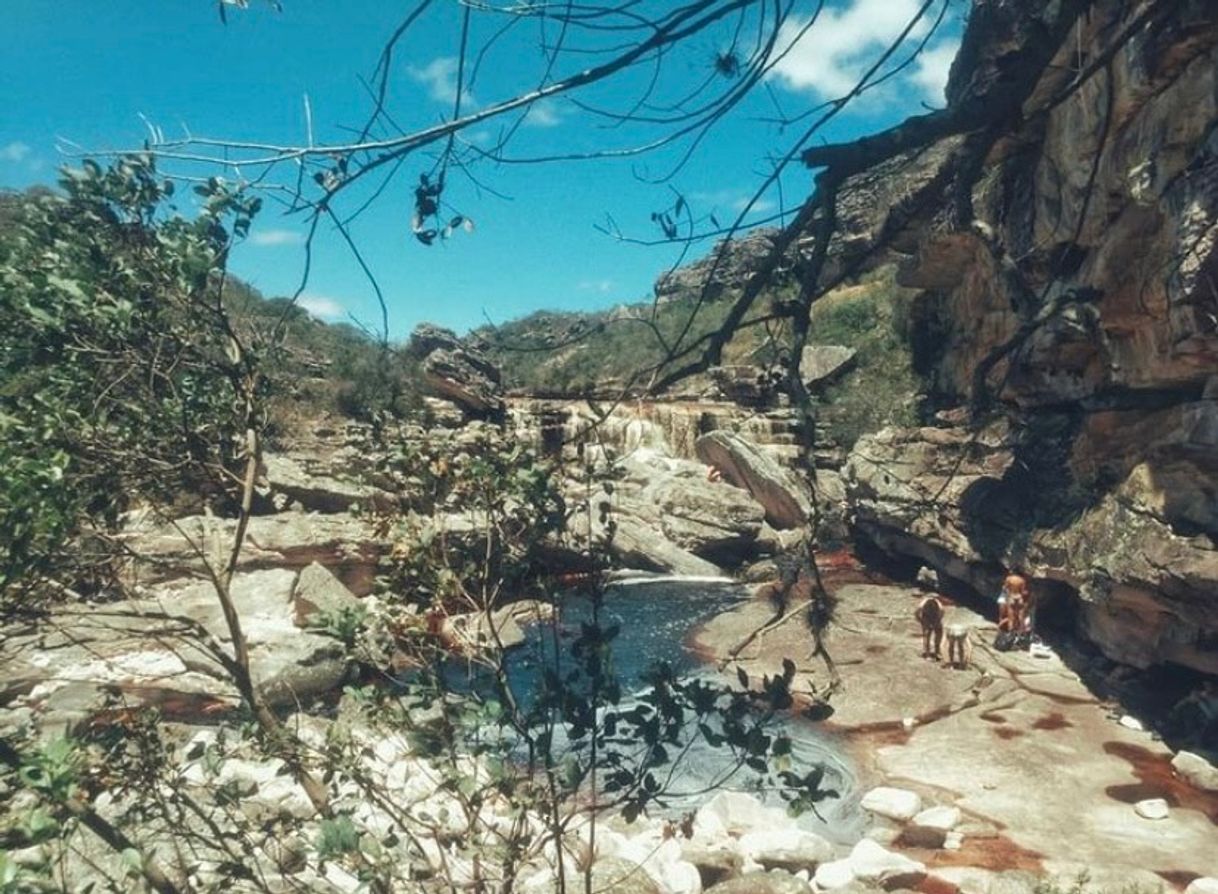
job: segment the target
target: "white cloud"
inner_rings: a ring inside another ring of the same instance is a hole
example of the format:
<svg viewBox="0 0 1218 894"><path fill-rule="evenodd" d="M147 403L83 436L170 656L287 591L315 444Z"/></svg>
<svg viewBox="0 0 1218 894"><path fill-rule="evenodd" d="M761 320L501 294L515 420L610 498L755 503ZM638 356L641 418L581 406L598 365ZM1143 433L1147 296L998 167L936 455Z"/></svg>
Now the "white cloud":
<svg viewBox="0 0 1218 894"><path fill-rule="evenodd" d="M271 229L262 231L256 231L248 238L251 244L259 246L278 246L298 244L303 241L302 235L294 231L282 229Z"/></svg>
<svg viewBox="0 0 1218 894"><path fill-rule="evenodd" d="M533 104L529 107L525 121L529 125L546 128L558 126L561 122L562 117L556 104L549 101L543 100Z"/></svg>
<svg viewBox="0 0 1218 894"><path fill-rule="evenodd" d="M20 163L31 153L32 149L28 144L18 141L14 141L0 147L0 161L15 163Z"/></svg>
<svg viewBox="0 0 1218 894"><path fill-rule="evenodd" d="M347 317L347 310L340 302L327 296L305 293L298 299L297 304L318 319L331 320Z"/></svg>
<svg viewBox="0 0 1218 894"><path fill-rule="evenodd" d="M753 193L738 189L726 188L713 191L693 191L689 196L695 214L727 210L737 214L743 211L753 198ZM754 201L749 214L765 214L777 210L776 202L765 196Z"/></svg>
<svg viewBox="0 0 1218 894"><path fill-rule="evenodd" d="M824 98L837 98L849 92L865 72L900 35L922 6L920 0L846 0L844 4L823 9L818 19L801 38L798 34L808 22L808 18L788 20L783 26L778 41L779 48L790 47L790 52L775 66L774 75L792 89L813 91ZM925 36L934 19L925 15L911 31L910 38L915 39Z"/></svg>
<svg viewBox="0 0 1218 894"><path fill-rule="evenodd" d="M438 57L422 69L412 66L407 70L411 78L426 86L432 99L450 105L455 102L457 94L457 83L458 61L457 57ZM473 104L472 96L468 88L464 91L463 104Z"/></svg>
<svg viewBox="0 0 1218 894"><path fill-rule="evenodd" d="M920 88L927 99L933 102L943 102L950 69L959 49L959 40L949 40L923 50L915 61L916 68L910 77L911 81Z"/></svg>
<svg viewBox="0 0 1218 894"><path fill-rule="evenodd" d="M577 285L577 289L584 291L594 291L603 294L611 292L615 285L614 281L607 279L602 279L598 280L586 280L580 281Z"/></svg>

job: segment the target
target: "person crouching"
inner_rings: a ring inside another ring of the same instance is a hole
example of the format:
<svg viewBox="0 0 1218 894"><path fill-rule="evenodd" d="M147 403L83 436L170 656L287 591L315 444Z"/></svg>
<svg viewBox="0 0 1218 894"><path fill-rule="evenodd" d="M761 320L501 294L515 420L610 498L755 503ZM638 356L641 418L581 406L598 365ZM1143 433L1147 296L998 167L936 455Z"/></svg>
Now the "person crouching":
<svg viewBox="0 0 1218 894"><path fill-rule="evenodd" d="M936 572L929 568L924 567L918 572L917 579L918 585L923 594L915 612L915 617L921 628L923 640L923 648L922 657L933 657L941 660L941 649L944 633L943 623L944 617L944 606L938 595L938 578Z"/></svg>

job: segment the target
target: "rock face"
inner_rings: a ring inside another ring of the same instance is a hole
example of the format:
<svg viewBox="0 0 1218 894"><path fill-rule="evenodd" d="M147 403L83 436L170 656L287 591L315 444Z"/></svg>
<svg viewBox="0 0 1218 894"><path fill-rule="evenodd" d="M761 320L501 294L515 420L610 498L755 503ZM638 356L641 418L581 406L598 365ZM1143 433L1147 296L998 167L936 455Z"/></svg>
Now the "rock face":
<svg viewBox="0 0 1218 894"><path fill-rule="evenodd" d="M451 331L431 324L419 324L411 335L409 350L416 357L420 359L426 385L438 396L455 404L472 418L502 418L505 408L500 370L479 351L463 342Z"/></svg>
<svg viewBox="0 0 1218 894"><path fill-rule="evenodd" d="M1069 85L1069 58L1077 46L1106 46L1136 15L1132 5L1106 0L1093 6L1030 95L1023 118L989 152L971 197L975 223L961 227L952 220L950 192L934 193L928 217L910 219L895 247L907 254L899 282L924 290L912 308L916 360L936 404L962 408L946 427L882 432L858 443L845 474L859 532L894 553L918 558L991 594L1001 571L1014 566L1033 576L1036 595L1077 605L1077 628L1115 660L1140 667L1167 661L1218 674L1218 277L1218 142L1218 22L1205 2L1183 2L1153 27L1136 28L1105 69L1053 104ZM1005 45L969 40L955 67L948 95L962 103L997 81ZM1045 5L987 2L973 19L1007 23L1004 34L1030 34ZM1001 410L1008 422L978 429L964 425L967 406ZM950 139L933 147L943 160L957 151ZM875 228L862 227L859 238L874 239Z"/></svg>
<svg viewBox="0 0 1218 894"><path fill-rule="evenodd" d="M773 247L773 239L778 231L771 228L759 228L738 239L718 243L706 258L660 276L655 283L655 293L658 299L663 300L691 294L696 296L706 286L709 300L714 300L726 289L742 288L754 272L764 261ZM783 259L774 277L776 281L781 281L790 266L789 260Z"/></svg>

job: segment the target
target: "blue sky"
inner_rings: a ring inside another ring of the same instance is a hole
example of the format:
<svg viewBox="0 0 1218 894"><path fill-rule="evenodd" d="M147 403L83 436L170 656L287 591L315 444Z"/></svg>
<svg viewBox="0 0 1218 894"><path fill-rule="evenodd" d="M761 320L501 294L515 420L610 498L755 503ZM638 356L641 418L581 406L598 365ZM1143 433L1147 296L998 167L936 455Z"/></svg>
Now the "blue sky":
<svg viewBox="0 0 1218 894"><path fill-rule="evenodd" d="M655 276L677 260L676 248L629 245L598 232L610 217L626 236L652 240L660 235L649 215L670 206L679 192L697 214L729 222L768 170L767 158L788 149L798 126L784 132L771 122L776 104L789 115L841 94L918 9L917 0L834 0L761 89L716 127L668 180L687 143L642 158L542 165L478 164L467 177L451 175L445 197L452 208L472 218L476 228L428 249L411 234L414 184L432 160L424 152L407 160L378 200L352 224L352 231L389 304L391 335L402 336L423 319L461 330L539 310L591 309L648 299ZM412 4L406 0L285 0L280 14L254 0L245 12L231 7L227 27L220 23L213 0L6 0L0 16L0 187L53 182L66 140L92 151L137 148L153 123L169 138L183 134L281 144L306 142L305 96L309 97L316 143L347 141L365 119L371 102L359 78L371 76L382 43ZM438 122L451 110L460 8L453 0L440 0L398 50L389 103L396 123L406 131ZM961 28L955 10L942 31L932 36L922 57L820 134L838 141L885 126L926 105L937 106ZM653 139L659 132L642 125L611 126L561 98L534 109L516 133L509 152L520 157L628 146ZM234 269L268 296L294 292L302 271L304 220L270 203L234 259ZM378 326L380 316L373 290L339 235L322 227L303 304L322 319L356 318ZM487 106L530 85L540 69L536 26L522 22L489 52L463 103L469 110ZM709 75L716 55L732 45L730 27L701 34L666 60L654 103L683 94ZM648 68L576 96L597 108L629 109L649 78ZM756 206L761 215L798 204L810 187L809 174L795 166ZM504 22L503 16L474 15L471 37L475 44ZM500 124L477 125L464 135L472 145L489 145ZM558 66L565 73L584 63L574 56ZM800 21L797 17L783 35L788 44Z"/></svg>

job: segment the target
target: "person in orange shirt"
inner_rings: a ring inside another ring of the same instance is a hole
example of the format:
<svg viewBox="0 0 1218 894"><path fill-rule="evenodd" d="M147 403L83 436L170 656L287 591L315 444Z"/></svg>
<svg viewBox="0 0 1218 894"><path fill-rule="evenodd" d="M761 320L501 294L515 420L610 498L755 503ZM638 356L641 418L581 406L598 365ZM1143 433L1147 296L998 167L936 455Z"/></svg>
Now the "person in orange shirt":
<svg viewBox="0 0 1218 894"><path fill-rule="evenodd" d="M915 612L915 618L920 625L923 637L923 648L922 657L933 657L941 660L941 649L944 633L943 623L945 611L943 604L937 593L938 579L936 572L928 568L923 568L918 572L917 579L919 587L924 593Z"/></svg>

